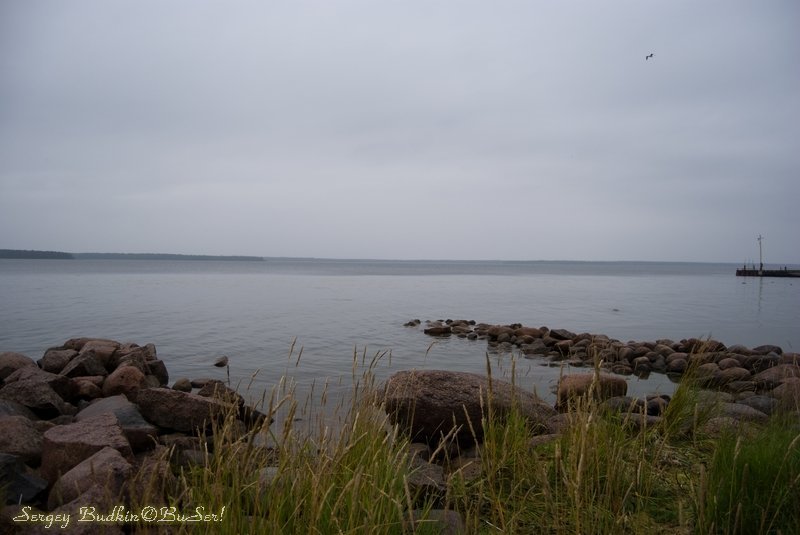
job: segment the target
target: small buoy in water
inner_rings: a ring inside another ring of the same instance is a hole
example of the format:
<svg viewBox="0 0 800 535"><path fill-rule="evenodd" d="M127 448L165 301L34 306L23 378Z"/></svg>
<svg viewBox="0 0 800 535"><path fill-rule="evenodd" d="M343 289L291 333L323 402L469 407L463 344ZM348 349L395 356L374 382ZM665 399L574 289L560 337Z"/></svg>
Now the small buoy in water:
<svg viewBox="0 0 800 535"><path fill-rule="evenodd" d="M219 358L214 362L214 366L219 367L224 367L228 365L228 358L227 356L223 356Z"/></svg>

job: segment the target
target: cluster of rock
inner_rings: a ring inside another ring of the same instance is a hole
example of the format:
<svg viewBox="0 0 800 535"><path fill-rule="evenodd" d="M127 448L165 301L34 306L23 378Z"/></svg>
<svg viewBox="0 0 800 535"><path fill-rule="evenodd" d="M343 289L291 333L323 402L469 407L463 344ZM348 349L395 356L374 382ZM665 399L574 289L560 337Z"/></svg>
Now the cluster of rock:
<svg viewBox="0 0 800 535"><path fill-rule="evenodd" d="M527 358L542 358L555 365L566 365L576 367L600 365L606 371L620 375L636 375L645 379L652 372L665 373L677 382L689 368L693 370L694 378L700 386L729 393L738 401L756 397L749 401L770 412L775 408L795 406L798 396L800 377L800 354L784 352L779 346L767 345L752 348L736 345L728 347L720 341L693 338L676 341L667 339L639 342L634 341L622 342L602 334L576 333L563 329L551 329L547 327L527 327L520 324L494 325L467 320L448 320L426 321L423 332L431 336L456 336L474 340L486 340L488 345L499 350L517 350ZM405 326L416 327L423 323L419 320L411 320Z"/></svg>
<svg viewBox="0 0 800 535"><path fill-rule="evenodd" d="M202 462L205 437L214 422L235 410L245 427L260 426L266 417L245 404L244 399L219 381L207 379L190 382L187 392L168 388L169 376L164 362L158 359L154 345L123 344L112 340L77 338L49 350L37 361L18 353L0 353L0 486L6 488L5 507L0 518L0 529L29 531L36 526L12 522L24 506L28 508L22 518L45 510L49 514L78 514L79 508L91 504L100 508L129 503L132 497L156 497L170 481L169 459L179 462ZM107 532L121 533L122 525L104 525ZM155 481L162 490L145 489ZM97 525L85 524L87 532L98 529Z"/></svg>
<svg viewBox="0 0 800 535"><path fill-rule="evenodd" d="M651 395L640 398L628 397L626 375L645 377L652 372L666 373L677 383L690 369L693 384L698 386L697 412L708 415L702 423L701 432L712 435L728 430L766 423L772 414L791 414L800 423L800 354L783 352L780 347L771 345L752 348L737 346L727 347L719 341L692 339L677 341L664 339L653 342L622 342L605 336L544 327L527 327L520 324L494 325L467 320L440 320L423 322L417 319L404 324L434 337L455 336L472 340L485 340L492 350L518 351L527 358L540 358L552 365L580 368L585 366L598 367L604 371L596 373L564 373L558 382L555 407L549 407L529 393L502 381L491 381L496 415L502 416L508 409L507 397L513 390L515 398L523 400L524 413L539 435L531 437L531 445L555 439L569 423L568 412L575 403L589 394L607 410L622 415L634 426L655 425L661 420L671 400L669 395ZM445 491L447 478L457 473L471 477L480 476L480 447L470 448L470 437L476 445L480 441L481 415L485 414L489 379L471 374L439 371L418 371L397 373L385 383L386 407L394 422L407 426L417 443L413 448L421 480L433 493ZM455 456L447 456L445 463L431 455L447 432L461 446Z"/></svg>

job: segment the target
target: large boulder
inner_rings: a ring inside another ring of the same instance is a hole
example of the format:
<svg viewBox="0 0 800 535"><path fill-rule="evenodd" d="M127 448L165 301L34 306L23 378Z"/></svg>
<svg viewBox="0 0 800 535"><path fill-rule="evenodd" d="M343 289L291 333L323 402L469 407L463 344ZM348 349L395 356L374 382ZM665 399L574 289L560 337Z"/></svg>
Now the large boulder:
<svg viewBox="0 0 800 535"><path fill-rule="evenodd" d="M65 368L72 358L73 358L79 353L72 349L51 348L47 350L42 358L38 362L39 366L45 371L58 374Z"/></svg>
<svg viewBox="0 0 800 535"><path fill-rule="evenodd" d="M9 416L23 416L31 420L36 420L37 418L35 414L27 407L17 402L4 399L0 399L0 417Z"/></svg>
<svg viewBox="0 0 800 535"><path fill-rule="evenodd" d="M147 388L139 391L136 398L136 402L143 416L149 421L158 426L186 433L193 433L202 430L209 429L213 421L222 419L227 412L234 410L231 405L220 400L191 393L182 392L166 388Z"/></svg>
<svg viewBox="0 0 800 535"><path fill-rule="evenodd" d="M533 338L541 338L545 335L547 331L539 328L533 327L521 327L514 330L514 335L518 337L522 337L529 336Z"/></svg>
<svg viewBox="0 0 800 535"><path fill-rule="evenodd" d="M774 412L778 402L775 398L764 395L754 395L736 402L739 404L749 406L769 416Z"/></svg>
<svg viewBox="0 0 800 535"><path fill-rule="evenodd" d="M786 379L778 386L770 392L770 396L774 397L777 401L775 408L779 411L784 412L795 412L800 413L800 379Z"/></svg>
<svg viewBox="0 0 800 535"><path fill-rule="evenodd" d="M58 374L68 377L97 376L104 376L108 374L104 364L94 352L82 352L70 360Z"/></svg>
<svg viewBox="0 0 800 535"><path fill-rule="evenodd" d="M549 333L550 337L556 340L571 340L577 337L576 334L566 329L552 329Z"/></svg>
<svg viewBox="0 0 800 535"><path fill-rule="evenodd" d="M505 341L509 340L515 333L515 329L510 326L502 325L493 325L487 329L487 335L491 341Z"/></svg>
<svg viewBox="0 0 800 535"><path fill-rule="evenodd" d="M76 390L76 397L80 400L91 400L103 397L101 387L104 377L93 376L91 377L79 377L72 380ZM98 377L100 379L99 384L96 378Z"/></svg>
<svg viewBox="0 0 800 535"><path fill-rule="evenodd" d="M135 399L137 393L145 384L145 377L144 373L134 366L121 366L109 375L104 382L102 389L103 395L107 397L116 395L123 394L130 399Z"/></svg>
<svg viewBox="0 0 800 535"><path fill-rule="evenodd" d="M22 380L7 384L0 389L0 398L20 404L28 408L41 418L48 419L67 414L73 414L77 411L73 406L63 400L48 383L29 380Z"/></svg>
<svg viewBox="0 0 800 535"><path fill-rule="evenodd" d="M763 412L745 404L737 403L722 403L715 407L716 412L716 416L734 418L739 421L744 421L760 423L766 423L769 417Z"/></svg>
<svg viewBox="0 0 800 535"><path fill-rule="evenodd" d="M15 504L22 502L30 502L38 495L48 487L48 482L37 476L29 472L22 459L15 455L0 453L0 487L5 490L6 504L0 503L0 509L3 509L2 505Z"/></svg>
<svg viewBox="0 0 800 535"><path fill-rule="evenodd" d="M120 350L111 357L108 364L109 370L114 370L123 366L132 366L137 368L141 371L146 374L147 370L146 364L148 361L149 353L145 348L139 347L135 347L124 351Z"/></svg>
<svg viewBox="0 0 800 535"><path fill-rule="evenodd" d="M16 382L27 381L31 384L38 383L48 384L60 397L66 401L71 401L74 399L76 390L73 381L69 378L59 374L50 373L40 369L36 366L32 367L23 367L14 372L6 378L6 386Z"/></svg>
<svg viewBox="0 0 800 535"><path fill-rule="evenodd" d="M752 374L746 369L739 367L727 367L729 368L721 369L715 376L720 384L727 384L732 382L749 380Z"/></svg>
<svg viewBox="0 0 800 535"><path fill-rule="evenodd" d="M267 416L258 410L245 404L245 400L242 395L224 384L221 380L209 380L196 394L203 397L209 397L223 402L224 403L238 407L238 419L245 423L248 428L258 427L266 422ZM268 422L272 424L272 419Z"/></svg>
<svg viewBox="0 0 800 535"><path fill-rule="evenodd" d="M172 386L172 389L179 391L186 392L192 392L192 386L191 381L187 378L181 378L176 380Z"/></svg>
<svg viewBox="0 0 800 535"><path fill-rule="evenodd" d="M561 376L557 390L557 408L564 409L572 402L591 393L593 399L600 401L627 394L627 381L622 377L601 373L596 374L573 374Z"/></svg>
<svg viewBox="0 0 800 535"><path fill-rule="evenodd" d="M37 364L31 359L25 355L13 352L2 352L0 355L0 381L5 379L19 368L32 366L37 368Z"/></svg>
<svg viewBox="0 0 800 535"><path fill-rule="evenodd" d="M48 496L48 509L52 510L61 505L72 501L97 484L109 492L109 497L120 497L124 486L132 472L133 468L130 462L117 450L111 447L105 447L79 463L60 477L53 486Z"/></svg>
<svg viewBox="0 0 800 535"><path fill-rule="evenodd" d="M164 386L168 384L169 380L169 374L165 364L162 360L157 360L155 359L147 361L147 375L156 378L159 385Z"/></svg>
<svg viewBox="0 0 800 535"><path fill-rule="evenodd" d="M138 452L154 448L159 430L153 425L146 421L135 404L130 401L123 395L117 395L94 401L75 416L75 422L81 422L106 413L112 414L116 417L120 427L128 440L134 452Z"/></svg>
<svg viewBox="0 0 800 535"><path fill-rule="evenodd" d="M102 485L96 484L91 486L88 490L70 502L47 512L55 518L71 519L66 532L72 535L123 535L128 532L124 523L104 520L101 516L114 515L116 510L121 515L128 513L120 503L119 499L113 496L109 489ZM145 531L149 533L157 532L170 533L176 533L172 529L166 526L159 526L160 529ZM53 523L53 528L61 525ZM55 532L60 533L62 529L54 530ZM51 533L43 530L39 533Z"/></svg>
<svg viewBox="0 0 800 535"><path fill-rule="evenodd" d="M468 444L483 438L482 418L488 414L489 396L491 392L491 406L497 416L506 415L514 405L531 423L534 428L538 427L543 432L547 431L547 420L555 414L554 410L533 394L504 381L490 380L486 377L472 373L436 370L410 370L397 372L388 379L383 387L383 399L386 410L392 421L407 429L414 440L435 444L452 430L457 427L454 438L461 444Z"/></svg>
<svg viewBox="0 0 800 535"><path fill-rule="evenodd" d="M84 460L106 447L114 448L127 458L132 458L133 454L130 445L123 432L115 415L106 413L72 424L55 426L45 432L43 445L41 473L44 478L53 483L58 479L59 475L65 473Z"/></svg>
<svg viewBox="0 0 800 535"><path fill-rule="evenodd" d="M73 338L66 341L61 348L64 349L72 349L80 352L87 344L90 349L93 345L100 346L112 346L116 349L119 345L119 342L113 340L88 337L81 337L77 338Z"/></svg>
<svg viewBox="0 0 800 535"><path fill-rule="evenodd" d="M448 325L434 325L423 330L424 334L432 336L449 336L452 332L452 327Z"/></svg>
<svg viewBox="0 0 800 535"><path fill-rule="evenodd" d="M90 355L94 357L106 367L108 367L109 361L118 350L120 346L118 341L99 339L89 340L89 341L83 345L79 351L79 355Z"/></svg>
<svg viewBox="0 0 800 535"><path fill-rule="evenodd" d="M41 459L42 449L42 433L37 429L32 421L23 416L6 416L0 418L0 452L18 456L26 463L33 466L38 465Z"/></svg>
<svg viewBox="0 0 800 535"><path fill-rule="evenodd" d="M752 379L759 387L769 390L776 387L787 379L792 378L800 378L800 366L793 364L779 364L755 374Z"/></svg>

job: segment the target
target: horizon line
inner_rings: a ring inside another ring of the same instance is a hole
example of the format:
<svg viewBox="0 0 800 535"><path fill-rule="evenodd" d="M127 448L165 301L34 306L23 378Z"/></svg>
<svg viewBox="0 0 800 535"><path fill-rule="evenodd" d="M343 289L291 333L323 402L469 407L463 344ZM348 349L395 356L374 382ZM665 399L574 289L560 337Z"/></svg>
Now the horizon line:
<svg viewBox="0 0 800 535"><path fill-rule="evenodd" d="M583 263L640 263L681 264L710 264L755 265L752 261L746 262L698 260L652 260L630 259L603 260L559 259L507 259L499 258L489 259L467 258L456 259L448 258L394 258L344 257L269 255L221 254L193 253L116 252L83 252L29 249L12 249L0 248L1 252L17 252L41 254L98 255L121 256L161 256L184 257L203 257L212 260L216 258L230 258L274 260L315 261L361 262L401 262L484 263L493 262L516 263L556 263L560 262ZM770 265L796 265L800 263L788 262L766 262Z"/></svg>

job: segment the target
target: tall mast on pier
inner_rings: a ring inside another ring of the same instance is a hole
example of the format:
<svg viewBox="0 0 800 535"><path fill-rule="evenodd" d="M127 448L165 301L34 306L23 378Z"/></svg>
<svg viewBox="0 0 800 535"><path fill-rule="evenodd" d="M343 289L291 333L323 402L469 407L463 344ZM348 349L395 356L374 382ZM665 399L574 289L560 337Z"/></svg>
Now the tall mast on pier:
<svg viewBox="0 0 800 535"><path fill-rule="evenodd" d="M759 271L762 272L763 270L763 266L762 245L762 237L759 233L759 235L757 239L759 243L759 254L760 266Z"/></svg>

